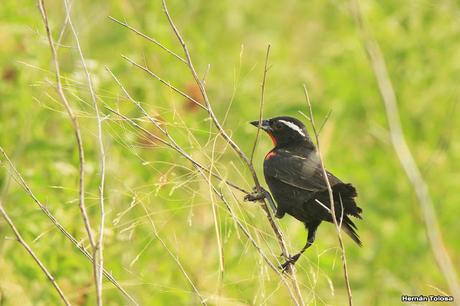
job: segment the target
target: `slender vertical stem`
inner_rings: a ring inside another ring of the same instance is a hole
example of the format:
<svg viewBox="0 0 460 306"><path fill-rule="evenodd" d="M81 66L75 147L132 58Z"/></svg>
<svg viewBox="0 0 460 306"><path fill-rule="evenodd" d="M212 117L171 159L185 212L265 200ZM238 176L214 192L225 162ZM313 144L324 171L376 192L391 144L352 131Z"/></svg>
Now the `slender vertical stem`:
<svg viewBox="0 0 460 306"><path fill-rule="evenodd" d="M66 110L73 127L76 139L79 158L79 206L81 214L87 234L89 242L94 254L97 248L95 239L92 230L86 209L85 200L85 173L84 175L85 162L83 142L79 125L79 122L70 104L64 91L61 79L60 65L59 62L56 48L52 37L45 5L43 0L38 0L38 5L46 31L49 44L55 69L56 85L58 94ZM98 305L100 306L102 302L100 296L100 290L98 278L99 272L98 274L97 260L95 256L93 256L93 274L95 283ZM63 0L66 10L67 19L74 35L76 37L76 33L70 17L70 9L67 0ZM77 44L80 52L81 49L77 40Z"/></svg>
<svg viewBox="0 0 460 306"><path fill-rule="evenodd" d="M324 164L321 152L320 144L317 130L316 129L311 103L306 85L304 85L304 92L305 96L308 106L310 116L310 120L315 137L317 148L317 150L322 170L322 173L328 190L329 198L331 205L331 213L334 225L336 229L341 253L341 257L345 283L347 291L348 301L349 306L353 306L352 294L351 287L349 281L348 267L347 267L345 247L343 242L341 230L341 225L342 219L338 222L335 212L335 207L333 193L331 185Z"/></svg>
<svg viewBox="0 0 460 306"><path fill-rule="evenodd" d="M265 91L266 79L268 68L268 61L271 45L270 47L270 43L267 47L263 76L262 82L261 85L261 95L259 109L259 119L258 117L260 127L261 123L263 115L263 111L265 95ZM260 133L260 129L257 129L256 136L251 153L250 158L250 162L253 163L253 159L255 151L259 138Z"/></svg>
<svg viewBox="0 0 460 306"><path fill-rule="evenodd" d="M55 69L56 85L58 94L67 112L73 128L76 140L79 158L79 204L86 231L91 245L93 248L95 243L85 205L85 195L84 172L85 160L84 155L83 142L78 120L74 113L66 96L62 85L59 62L57 57L57 53L51 33L46 10L43 0L38 0L38 5L46 31Z"/></svg>
<svg viewBox="0 0 460 306"><path fill-rule="evenodd" d="M98 234L93 249L93 270L95 279L96 289L97 305L100 306L103 304L102 297L102 281L103 277L102 273L103 269L103 238L105 218L104 190L105 184L105 153L102 136L102 122L97 101L96 94L91 76L87 66L76 30L71 17L70 5L69 5L68 0L64 0L64 4L66 12L66 20L67 20L74 38L77 49L86 77L97 122L97 135L100 163L100 174L99 197L100 218Z"/></svg>

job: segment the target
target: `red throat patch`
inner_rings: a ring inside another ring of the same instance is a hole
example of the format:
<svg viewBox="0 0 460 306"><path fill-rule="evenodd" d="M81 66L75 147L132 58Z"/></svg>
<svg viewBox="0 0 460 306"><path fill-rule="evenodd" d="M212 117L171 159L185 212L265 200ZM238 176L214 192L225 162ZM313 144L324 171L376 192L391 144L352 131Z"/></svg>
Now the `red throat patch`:
<svg viewBox="0 0 460 306"><path fill-rule="evenodd" d="M272 140L273 143L276 147L277 143L276 138L270 133L268 133L268 134Z"/></svg>

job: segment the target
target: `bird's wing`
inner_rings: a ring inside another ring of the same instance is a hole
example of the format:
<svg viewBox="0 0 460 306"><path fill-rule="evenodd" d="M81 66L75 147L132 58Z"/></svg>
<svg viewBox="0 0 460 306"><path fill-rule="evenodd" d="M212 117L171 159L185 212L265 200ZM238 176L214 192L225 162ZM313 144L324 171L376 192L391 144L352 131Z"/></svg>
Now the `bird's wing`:
<svg viewBox="0 0 460 306"><path fill-rule="evenodd" d="M264 173L266 177L274 178L279 180L286 184L305 190L312 192L321 191L327 189L327 186L323 174L320 161L317 154L314 150L309 154L305 156L299 156L285 150L277 150L274 154L270 154L264 163ZM331 186L342 182L338 178L327 171L328 178Z"/></svg>

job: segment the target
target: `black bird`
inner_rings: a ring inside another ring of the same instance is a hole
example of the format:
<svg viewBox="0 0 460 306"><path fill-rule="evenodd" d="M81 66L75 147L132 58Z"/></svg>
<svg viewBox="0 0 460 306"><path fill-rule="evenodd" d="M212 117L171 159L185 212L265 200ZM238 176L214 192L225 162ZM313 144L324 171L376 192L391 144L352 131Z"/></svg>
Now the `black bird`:
<svg viewBox="0 0 460 306"><path fill-rule="evenodd" d="M318 226L324 221L333 222L329 194L316 148L308 134L304 124L298 119L286 116L264 120L251 122L251 124L267 132L272 139L275 147L264 157L264 174L266 182L277 204L276 211L276 217L281 218L287 213L303 223L308 231L308 237L306 245L295 255L287 259L281 268L286 269L290 264L294 264L305 250L313 244ZM361 219L362 208L358 207L355 201L357 194L356 189L350 184L345 183L327 171L328 178L333 192L334 205L337 221L342 224L342 229L361 247L361 242L357 233L357 228L349 216ZM262 194L249 194L245 199L251 201L259 200L264 197L270 197L266 191Z"/></svg>

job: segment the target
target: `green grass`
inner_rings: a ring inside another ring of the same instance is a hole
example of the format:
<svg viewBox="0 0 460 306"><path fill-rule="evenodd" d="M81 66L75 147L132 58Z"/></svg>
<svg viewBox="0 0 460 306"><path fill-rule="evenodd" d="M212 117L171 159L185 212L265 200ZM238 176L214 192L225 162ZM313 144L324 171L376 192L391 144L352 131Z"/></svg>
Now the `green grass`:
<svg viewBox="0 0 460 306"><path fill-rule="evenodd" d="M225 127L245 152L250 153L256 131L247 122L257 119L266 44L272 45L264 111L266 117L284 114L303 118L298 111L307 112L301 84L308 83L317 123L332 109L332 114L320 136L327 167L339 177L357 186L365 220L357 222L364 245L361 249L345 239L353 295L357 305L398 305L401 294L428 294L449 291L430 251L416 197L391 147L384 110L374 76L344 1L236 1L171 1L170 10L189 45L198 72L203 75L208 64L207 89L216 114L222 121L228 111ZM105 234L105 265L142 305L199 304L181 271L153 234L146 210L154 221L160 236L176 254L202 294L218 305L261 304L278 305L287 301L288 293L233 222L222 203L216 200L219 230L225 259L225 272L219 273L218 249L209 187L182 157L159 146L145 147L143 134L111 115L104 122L104 141L107 151L107 214ZM430 188L446 245L456 267L460 267L460 243L457 236L459 208L457 193L460 169L458 102L460 71L460 8L458 2L360 1L368 22L383 51L398 99L405 136ZM53 87L54 72L43 26L34 1L5 1L0 8L0 145L7 151L32 189L72 234L88 245L78 206L78 158L72 129ZM141 117L141 113L128 101L103 66L108 66L149 112L165 121L167 129L194 158L206 164L214 151L216 169L247 189L252 188L251 177L237 157L215 133L203 111L189 111L183 98L122 59L121 54L148 65L157 74L185 91L194 81L185 66L154 45L106 18L110 15L127 22L180 54L180 48L168 25L158 1L74 1L74 18L86 58L90 61L101 103L119 109L131 117ZM93 305L95 300L90 263L57 231L15 182L1 199L16 224L74 304ZM3 219L0 223L0 294L3 305L47 305L59 303L59 298L36 265L16 241ZM94 112L77 53L71 48L72 34L66 30L59 52L67 92L81 123L86 156L87 204L93 226L98 223L98 153ZM304 298L310 304L345 305L346 293L333 225L322 225L315 244L299 262L298 276ZM243 202L241 193L230 204L251 230L267 253L276 257L280 252L261 208ZM301 224L289 216L279 221L293 252L302 246L307 235ZM58 36L64 17L63 6L47 2L54 38ZM104 301L109 305L123 304L125 300L109 282L104 281ZM262 137L255 156L256 168L262 179L262 158L272 145L268 137ZM0 183L6 183L7 171L1 169ZM154 130L145 119L142 126Z"/></svg>

